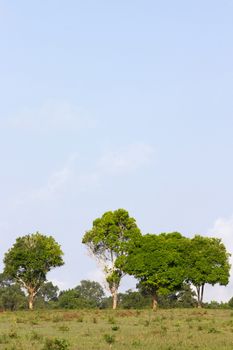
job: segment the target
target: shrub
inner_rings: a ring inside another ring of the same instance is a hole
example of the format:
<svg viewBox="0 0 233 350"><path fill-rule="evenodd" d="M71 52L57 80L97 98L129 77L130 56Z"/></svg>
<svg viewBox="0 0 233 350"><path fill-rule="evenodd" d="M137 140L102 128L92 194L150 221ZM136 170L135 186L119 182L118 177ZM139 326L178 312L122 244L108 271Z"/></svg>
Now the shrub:
<svg viewBox="0 0 233 350"><path fill-rule="evenodd" d="M115 342L115 336L110 334L105 334L104 336L104 340L107 342L105 343L112 344Z"/></svg>
<svg viewBox="0 0 233 350"><path fill-rule="evenodd" d="M69 349L69 343L64 339L60 339L57 338L53 339L46 339L45 346L44 344L43 350L65 350Z"/></svg>

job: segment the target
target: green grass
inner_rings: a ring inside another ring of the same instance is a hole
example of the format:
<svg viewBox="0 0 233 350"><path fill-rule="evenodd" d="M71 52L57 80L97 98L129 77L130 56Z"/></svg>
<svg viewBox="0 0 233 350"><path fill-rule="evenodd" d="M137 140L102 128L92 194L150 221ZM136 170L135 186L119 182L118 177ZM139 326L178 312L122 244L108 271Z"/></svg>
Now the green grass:
<svg viewBox="0 0 233 350"><path fill-rule="evenodd" d="M127 310L120 310L114 311L110 310L70 311L58 311L8 312L0 312L0 350L45 350L49 349L60 350L68 349L73 350L104 350L112 349L121 350L125 349L129 350L138 349L149 350L153 349L160 350L168 350L209 349L222 350L233 349L233 313L229 310L170 309L172 310L159 310L155 312L148 310L137 311Z"/></svg>

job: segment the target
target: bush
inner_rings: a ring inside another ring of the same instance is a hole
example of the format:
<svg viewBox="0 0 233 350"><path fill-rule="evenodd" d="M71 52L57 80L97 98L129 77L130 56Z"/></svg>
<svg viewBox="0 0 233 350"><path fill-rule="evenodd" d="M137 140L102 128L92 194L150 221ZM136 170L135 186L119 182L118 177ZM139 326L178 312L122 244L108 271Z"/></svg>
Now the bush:
<svg viewBox="0 0 233 350"><path fill-rule="evenodd" d="M64 350L69 349L69 343L64 339L60 339L57 338L53 339L46 339L45 346L44 344L43 350Z"/></svg>

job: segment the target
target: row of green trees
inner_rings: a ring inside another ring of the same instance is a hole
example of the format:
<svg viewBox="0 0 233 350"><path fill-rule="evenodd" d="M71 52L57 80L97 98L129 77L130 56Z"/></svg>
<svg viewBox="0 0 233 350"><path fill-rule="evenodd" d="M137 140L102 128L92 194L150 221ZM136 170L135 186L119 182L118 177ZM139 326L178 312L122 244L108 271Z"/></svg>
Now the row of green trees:
<svg viewBox="0 0 233 350"><path fill-rule="evenodd" d="M152 234L142 235L140 230L137 226L135 219L129 216L128 212L123 209L107 212L100 218L94 220L91 230L87 231L84 236L82 242L87 245L88 249L95 257L102 267L113 298L113 310L117 305L117 293L122 277L126 274L134 276L139 282L139 287L152 296L152 308L156 309L159 295L168 295L180 290L183 283L190 283L196 287L198 306L201 307L203 302L204 287L206 283L213 284L227 285L229 281L230 271L229 257L230 255L219 238L205 237L198 235L191 239L183 236L179 232L167 233L163 233L158 235Z"/></svg>
<svg viewBox="0 0 233 350"><path fill-rule="evenodd" d="M126 274L134 276L138 281L138 286L141 295L150 295L152 299L152 305L155 310L158 300L165 296L175 295L186 285L192 284L196 287L198 307L202 305L205 283L227 285L230 272L229 255L220 239L207 237L197 236L191 239L183 236L179 232L142 235L134 218L130 217L127 211L123 209L118 210L106 212L102 217L94 220L92 228L84 234L82 241L97 260L104 272L109 289L112 295L112 308L116 309L119 297L118 290L122 277ZM5 254L2 287L7 287L14 285L15 290L11 289L12 293L19 291L27 293L29 309L33 309L35 298L40 299L41 295L45 296L46 276L51 269L64 264L63 253L59 244L51 236L47 236L37 233L17 238L15 243L9 251ZM80 288L76 288L65 292L61 292L59 297L64 304L73 298L77 302L88 301L87 297L83 298L80 293ZM93 294L94 290L89 293Z"/></svg>
<svg viewBox="0 0 233 350"><path fill-rule="evenodd" d="M35 299L35 308L40 309L91 309L96 308L103 309L110 308L112 303L111 297L106 296L102 287L98 282L86 280L82 280L79 285L71 289L61 291L50 282L45 282L41 287ZM27 309L28 307L27 297L25 293L18 284L8 280L5 280L3 274L0 277L0 310L11 310L11 311ZM173 294L167 295L158 295L158 301L160 308L191 308L197 306L196 293L191 289L189 284L184 284L181 290ZM136 291L129 290L124 293L118 293L118 304L121 309L139 309L150 308L150 295L140 288ZM226 303L218 303L215 301L203 304L207 308L233 308L233 297Z"/></svg>

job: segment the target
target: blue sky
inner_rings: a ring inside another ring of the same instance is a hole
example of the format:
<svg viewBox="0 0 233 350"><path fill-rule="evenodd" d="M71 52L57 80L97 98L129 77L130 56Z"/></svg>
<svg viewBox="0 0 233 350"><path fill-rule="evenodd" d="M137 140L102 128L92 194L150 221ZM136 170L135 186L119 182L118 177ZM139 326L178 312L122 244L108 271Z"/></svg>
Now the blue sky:
<svg viewBox="0 0 233 350"><path fill-rule="evenodd" d="M81 242L84 232L91 228L92 221L106 211L124 207L135 218L143 233L179 231L187 236L199 234L222 237L229 251L232 251L233 221L233 165L232 160L233 140L232 136L233 122L233 44L233 4L231 0L213 1L152 1L146 0L90 1L12 1L0 0L0 145L1 167L0 226L1 232L0 259L18 236L38 231L53 235L64 249L66 265L50 274L50 278L65 288L77 285L81 279L100 278L95 262L88 256ZM228 286L207 289L206 299L228 300L233 294L233 282ZM132 281L122 281L122 290L135 286Z"/></svg>

